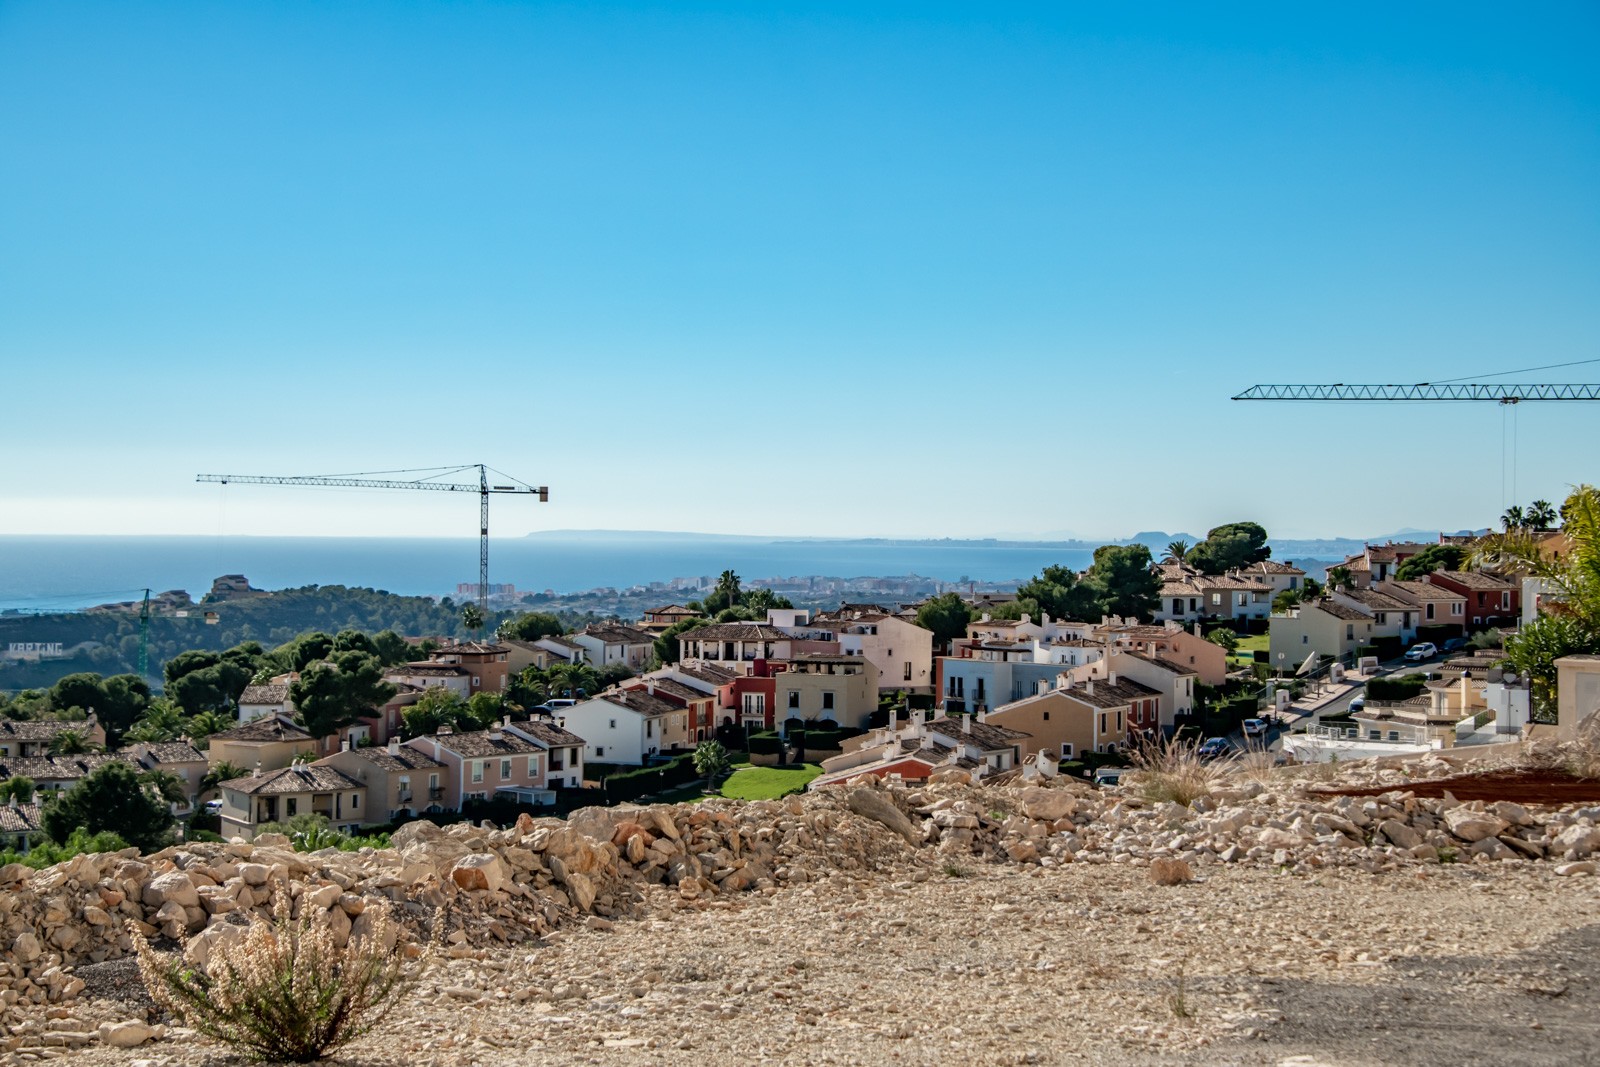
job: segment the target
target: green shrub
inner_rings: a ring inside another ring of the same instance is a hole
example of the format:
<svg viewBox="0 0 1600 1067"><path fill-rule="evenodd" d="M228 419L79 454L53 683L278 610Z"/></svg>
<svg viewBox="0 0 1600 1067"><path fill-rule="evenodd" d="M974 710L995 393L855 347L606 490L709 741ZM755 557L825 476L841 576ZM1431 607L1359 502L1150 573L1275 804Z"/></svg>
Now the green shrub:
<svg viewBox="0 0 1600 1067"><path fill-rule="evenodd" d="M1394 701L1405 700L1417 695L1425 689L1427 680L1425 675L1418 673L1399 676L1374 677L1366 682L1366 699Z"/></svg>
<svg viewBox="0 0 1600 1067"><path fill-rule="evenodd" d="M107 831L92 834L81 828L72 832L64 843L44 842L34 847L26 854L10 851L0 852L0 866L13 863L19 863L35 869L40 869L69 860L80 854L120 851L131 846L117 834Z"/></svg>

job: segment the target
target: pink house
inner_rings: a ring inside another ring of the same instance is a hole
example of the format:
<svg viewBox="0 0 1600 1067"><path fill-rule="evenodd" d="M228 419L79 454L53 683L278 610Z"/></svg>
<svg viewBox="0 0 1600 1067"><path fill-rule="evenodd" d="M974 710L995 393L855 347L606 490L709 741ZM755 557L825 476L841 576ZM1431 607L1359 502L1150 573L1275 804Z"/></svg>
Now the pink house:
<svg viewBox="0 0 1600 1067"><path fill-rule="evenodd" d="M498 794L528 804L551 804L556 799L546 782L547 757L542 746L501 728L457 733L444 726L438 734L411 739L406 745L421 751L450 769L445 779L445 795L439 803L448 810L459 810L466 799L487 799Z"/></svg>

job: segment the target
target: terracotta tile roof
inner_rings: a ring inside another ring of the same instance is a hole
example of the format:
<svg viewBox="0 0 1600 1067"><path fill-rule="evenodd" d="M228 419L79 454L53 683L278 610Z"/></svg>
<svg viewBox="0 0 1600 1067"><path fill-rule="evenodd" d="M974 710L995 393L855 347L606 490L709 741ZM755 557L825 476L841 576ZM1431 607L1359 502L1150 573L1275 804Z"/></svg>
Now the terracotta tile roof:
<svg viewBox="0 0 1600 1067"><path fill-rule="evenodd" d="M100 767L113 762L132 762L118 755L102 753L72 755L25 757L0 757L0 779L22 776L32 779L36 782L53 781L74 781L84 777Z"/></svg>
<svg viewBox="0 0 1600 1067"><path fill-rule="evenodd" d="M41 820L42 806L37 801L13 806L0 805L0 833L12 834L41 832L43 828Z"/></svg>
<svg viewBox="0 0 1600 1067"><path fill-rule="evenodd" d="M1391 580L1381 583L1380 590L1395 595L1411 597L1418 601L1440 601L1459 600L1465 597L1463 593L1427 582L1414 580Z"/></svg>
<svg viewBox="0 0 1600 1067"><path fill-rule="evenodd" d="M374 766L388 771L429 770L441 768L446 766L422 750L405 745L400 745L397 752L390 752L387 746L373 746L359 747L349 750L353 755ZM319 765L326 761L318 761Z"/></svg>
<svg viewBox="0 0 1600 1067"><path fill-rule="evenodd" d="M680 707L663 699L651 696L642 689L613 689L602 693L593 698L649 716L666 714L681 711Z"/></svg>
<svg viewBox="0 0 1600 1067"><path fill-rule="evenodd" d="M54 740L57 736L68 733L86 734L94 725L85 720L22 720L0 719L0 740L9 739L34 742L46 742Z"/></svg>
<svg viewBox="0 0 1600 1067"><path fill-rule="evenodd" d="M513 722L509 728L523 733L535 742L548 747L581 746L586 743L583 738L561 727L547 721L535 719L525 722Z"/></svg>
<svg viewBox="0 0 1600 1067"><path fill-rule="evenodd" d="M439 663L431 661L422 661L403 664L385 669L383 677L463 677L472 674L465 667L454 664Z"/></svg>
<svg viewBox="0 0 1600 1067"><path fill-rule="evenodd" d="M1268 559L1254 562L1238 570L1244 573L1255 572L1264 575L1304 575L1306 572L1290 563Z"/></svg>
<svg viewBox="0 0 1600 1067"><path fill-rule="evenodd" d="M679 663L676 669L683 674L715 686L727 685L740 676L715 664L690 661Z"/></svg>
<svg viewBox="0 0 1600 1067"><path fill-rule="evenodd" d="M1318 609L1337 618L1348 621L1373 621L1371 616L1354 608L1339 603L1329 598L1324 598L1303 605L1304 607Z"/></svg>
<svg viewBox="0 0 1600 1067"><path fill-rule="evenodd" d="M1517 585L1504 579L1479 572L1447 571L1435 571L1428 578L1441 578L1475 591L1497 591L1517 589Z"/></svg>
<svg viewBox="0 0 1600 1067"><path fill-rule="evenodd" d="M645 615L666 615L684 617L699 617L704 614L679 604L672 604L661 608L647 609Z"/></svg>
<svg viewBox="0 0 1600 1067"><path fill-rule="evenodd" d="M764 624L744 623L728 623L707 626L687 632L682 635L681 640L746 641L790 640L790 635L781 630Z"/></svg>
<svg viewBox="0 0 1600 1067"><path fill-rule="evenodd" d="M1098 708L1110 709L1126 706L1132 701L1160 695L1160 691L1124 677L1119 677L1115 684L1106 679L1095 679L1090 683L1079 683L1053 691Z"/></svg>
<svg viewBox="0 0 1600 1067"><path fill-rule="evenodd" d="M986 722L981 722L972 716L943 716L923 725L927 731L965 743L976 745L986 751L996 751L1011 748L1017 741L1033 736L1028 733ZM970 731L966 726L970 719Z"/></svg>
<svg viewBox="0 0 1600 1067"><path fill-rule="evenodd" d="M276 742L295 742L316 740L308 732L282 717L269 714L237 727L211 735L214 740L267 743Z"/></svg>
<svg viewBox="0 0 1600 1067"><path fill-rule="evenodd" d="M124 753L132 756L136 751L142 752L141 761L146 760L156 764L165 764L206 762L207 757L187 741L161 743L146 743L124 749Z"/></svg>
<svg viewBox="0 0 1600 1067"><path fill-rule="evenodd" d="M687 702L697 702L713 699L713 695L690 687L670 678L647 678L631 679L621 684L623 688L632 690L636 689L649 693L652 685L656 694Z"/></svg>
<svg viewBox="0 0 1600 1067"><path fill-rule="evenodd" d="M1340 590L1337 595L1356 601L1365 606L1374 610L1391 611L1415 610L1416 605L1407 603L1387 593L1377 589L1354 589L1350 590Z"/></svg>
<svg viewBox="0 0 1600 1067"><path fill-rule="evenodd" d="M314 792L346 791L365 788L360 784L335 768L316 764L301 764L257 775L250 775L222 783L221 789L248 795L275 795Z"/></svg>
<svg viewBox="0 0 1600 1067"><path fill-rule="evenodd" d="M1123 649L1118 649L1118 657L1125 656L1157 667L1172 674L1181 675L1197 675L1198 672L1191 669L1160 658L1145 655L1139 652Z"/></svg>
<svg viewBox="0 0 1600 1067"><path fill-rule="evenodd" d="M435 742L442 748L467 758L482 758L539 752L539 747L524 738L499 730L429 735L415 740Z"/></svg>
<svg viewBox="0 0 1600 1067"><path fill-rule="evenodd" d="M458 642L436 648L431 655L465 654L474 655L489 655L506 653L510 650L504 644L471 641L467 642Z"/></svg>
<svg viewBox="0 0 1600 1067"><path fill-rule="evenodd" d="M272 683L245 687L238 700L239 705L280 705L288 701L289 687L288 683Z"/></svg>
<svg viewBox="0 0 1600 1067"><path fill-rule="evenodd" d="M597 624L586 627L573 636L587 636L608 645L648 644L654 641L653 635L636 628L619 624Z"/></svg>

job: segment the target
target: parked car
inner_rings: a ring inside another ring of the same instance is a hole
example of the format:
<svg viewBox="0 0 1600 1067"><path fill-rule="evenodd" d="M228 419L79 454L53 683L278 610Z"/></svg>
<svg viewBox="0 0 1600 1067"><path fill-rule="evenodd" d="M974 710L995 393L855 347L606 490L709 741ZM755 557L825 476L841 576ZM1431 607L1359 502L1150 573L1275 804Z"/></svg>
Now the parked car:
<svg viewBox="0 0 1600 1067"><path fill-rule="evenodd" d="M1466 648L1467 642L1466 638L1456 637L1447 640L1442 646L1443 651L1447 653L1452 652L1459 651Z"/></svg>
<svg viewBox="0 0 1600 1067"><path fill-rule="evenodd" d="M203 806L203 810L206 815L219 816L223 806L223 801L219 799L214 799L205 802Z"/></svg>
<svg viewBox="0 0 1600 1067"><path fill-rule="evenodd" d="M1232 746L1226 738L1218 737L1212 737L1203 742L1196 752L1201 759L1207 761L1225 757L1232 753Z"/></svg>
<svg viewBox="0 0 1600 1067"><path fill-rule="evenodd" d="M1242 730L1245 737L1264 737L1268 730L1268 723L1263 718L1248 718L1243 721Z"/></svg>
<svg viewBox="0 0 1600 1067"><path fill-rule="evenodd" d="M1358 695L1351 700L1348 708L1349 712L1354 713L1364 710L1365 704L1365 700L1364 695Z"/></svg>
<svg viewBox="0 0 1600 1067"><path fill-rule="evenodd" d="M1405 653L1404 657L1407 661L1418 662L1431 658L1439 653L1437 648L1432 642L1422 642L1415 645Z"/></svg>
<svg viewBox="0 0 1600 1067"><path fill-rule="evenodd" d="M1114 787L1120 784L1121 778L1126 772L1128 768L1114 767L1102 767L1095 770L1093 779L1095 784L1102 787Z"/></svg>

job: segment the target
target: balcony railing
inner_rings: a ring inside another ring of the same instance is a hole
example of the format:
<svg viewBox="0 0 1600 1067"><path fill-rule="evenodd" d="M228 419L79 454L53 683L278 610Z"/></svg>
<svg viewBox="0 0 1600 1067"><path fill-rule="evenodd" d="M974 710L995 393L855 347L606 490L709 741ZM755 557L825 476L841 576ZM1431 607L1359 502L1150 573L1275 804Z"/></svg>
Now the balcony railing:
<svg viewBox="0 0 1600 1067"><path fill-rule="evenodd" d="M435 801L441 800L444 795L444 791L443 787L430 787L428 791L429 799Z"/></svg>
<svg viewBox="0 0 1600 1067"><path fill-rule="evenodd" d="M413 795L411 789L402 789L398 791L398 801L403 804L408 803L412 800Z"/></svg>

